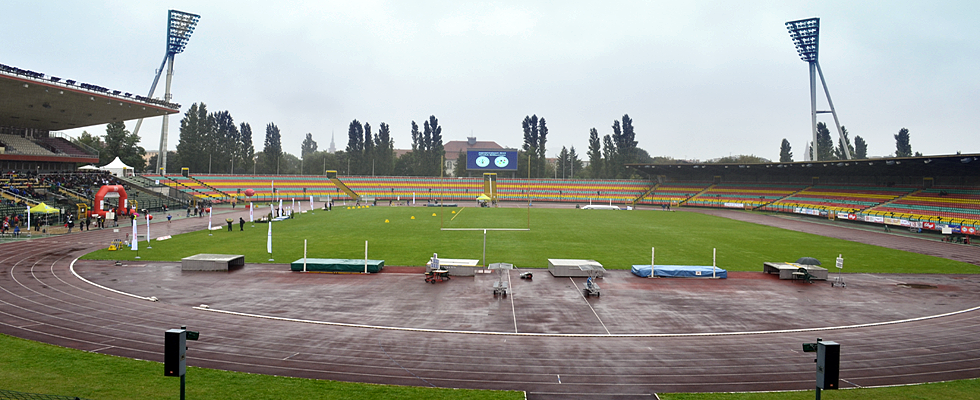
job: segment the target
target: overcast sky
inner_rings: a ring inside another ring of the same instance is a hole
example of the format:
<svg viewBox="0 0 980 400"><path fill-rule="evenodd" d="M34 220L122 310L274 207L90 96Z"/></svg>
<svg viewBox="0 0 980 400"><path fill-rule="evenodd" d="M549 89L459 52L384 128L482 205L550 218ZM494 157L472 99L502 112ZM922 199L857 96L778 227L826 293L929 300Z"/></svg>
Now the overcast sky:
<svg viewBox="0 0 980 400"><path fill-rule="evenodd" d="M852 1L499 1L493 2L345 1L8 1L0 15L0 63L144 95L165 55L167 10L174 9L202 15L185 52L177 55L172 91L183 112L170 117L170 149L179 143L179 121L192 103L206 103L210 111L228 110L238 123L251 123L256 151L261 151L268 122L280 126L284 151L297 155L307 132L326 150L334 133L338 150L346 148L350 120L391 125L396 148L411 148L410 123L437 116L446 142L473 136L511 147L522 146L521 122L527 114L546 118L549 127L548 154L557 154L563 146L573 146L585 159L590 127L609 135L613 121L628 113L633 121L639 146L653 155L702 160L747 153L778 160L780 141L787 137L799 161L810 137L808 65L799 59L784 25L787 20L821 17L820 62L842 125L869 143L869 156L895 153L894 134L903 127L910 129L912 149L928 155L979 152L980 80L979 1L856 2ZM160 118L145 122L140 134L146 150L159 149ZM822 93L818 97L818 110L829 109ZM86 127L90 133L105 134L104 126ZM834 126L829 113L818 118ZM162 78L155 96L163 96Z"/></svg>

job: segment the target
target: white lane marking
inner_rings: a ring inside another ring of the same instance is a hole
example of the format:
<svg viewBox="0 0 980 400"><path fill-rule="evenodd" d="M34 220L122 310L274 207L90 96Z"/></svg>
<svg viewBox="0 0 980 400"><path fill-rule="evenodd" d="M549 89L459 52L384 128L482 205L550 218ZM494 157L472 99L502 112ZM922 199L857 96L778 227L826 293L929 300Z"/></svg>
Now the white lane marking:
<svg viewBox="0 0 980 400"><path fill-rule="evenodd" d="M586 302L586 303L592 311L602 327L606 331L607 335L611 335L610 331L607 328L595 310L592 306L587 297L581 294L581 292L578 287L574 280L570 276L569 278L575 287L577 292L579 292L582 297Z"/></svg>

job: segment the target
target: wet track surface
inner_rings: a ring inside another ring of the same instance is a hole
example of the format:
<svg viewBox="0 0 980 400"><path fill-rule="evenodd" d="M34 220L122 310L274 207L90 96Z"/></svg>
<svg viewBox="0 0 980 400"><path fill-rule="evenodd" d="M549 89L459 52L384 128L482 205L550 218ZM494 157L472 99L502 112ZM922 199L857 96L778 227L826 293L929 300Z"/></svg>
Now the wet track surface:
<svg viewBox="0 0 980 400"><path fill-rule="evenodd" d="M541 270L530 283L511 275L512 295L494 299L488 286L496 277L457 278L437 285L424 284L420 274L384 273L370 276L290 273L287 266L250 264L228 273L181 273L177 263L130 263L119 268L106 262L77 262L75 272L92 282L136 295L158 297L157 303L113 292L89 284L72 274L72 260L114 239L111 229L1 244L0 255L0 332L47 343L125 357L162 361L164 330L185 325L202 333L200 342L190 342L189 365L257 373L362 382L461 388L525 390L530 398L641 398L655 392L787 390L813 388L813 355L802 353L800 344L819 337L841 343L841 387L876 386L980 377L980 311L955 312L980 306L980 276L847 274L848 289L831 288L825 281L811 285L778 280L760 273L733 273L724 281L641 279L617 270L602 281L603 297L586 299L580 295L581 280L555 278ZM894 246L943 253L942 243L897 239ZM200 219L174 220L171 233L202 229ZM976 247L958 245L956 258L977 257ZM829 235L851 235L846 228L819 225ZM814 223L762 216L781 223L804 224L813 233ZM950 315L888 324L879 323L944 314ZM871 238L888 247L890 234ZM260 315L272 318L224 313L218 310ZM207 303L211 310L195 309Z"/></svg>

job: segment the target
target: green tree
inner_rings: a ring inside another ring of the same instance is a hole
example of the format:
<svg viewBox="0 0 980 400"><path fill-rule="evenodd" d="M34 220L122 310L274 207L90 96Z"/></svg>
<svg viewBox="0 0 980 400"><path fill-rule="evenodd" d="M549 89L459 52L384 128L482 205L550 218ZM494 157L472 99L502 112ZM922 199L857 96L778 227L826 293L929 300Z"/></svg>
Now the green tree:
<svg viewBox="0 0 980 400"><path fill-rule="evenodd" d="M395 165L393 139L391 138L389 125L383 122L379 126L378 134L374 136L374 149L376 156L376 169L378 175L389 176L394 174L394 163Z"/></svg>
<svg viewBox="0 0 980 400"><path fill-rule="evenodd" d="M580 160L574 146L571 146L569 152L569 177L582 176L584 173L582 160Z"/></svg>
<svg viewBox="0 0 980 400"><path fill-rule="evenodd" d="M228 171L232 173L233 161L236 157L239 146L240 136L237 125L235 123L229 111L222 111L213 114L211 118L214 122L214 128L211 132L207 145L211 161L211 171L218 172Z"/></svg>
<svg viewBox="0 0 980 400"><path fill-rule="evenodd" d="M358 120L354 119L349 125L348 138L348 144L345 152L349 155L348 160L349 166L347 167L348 173L354 175L363 174L362 168L364 148L364 127Z"/></svg>
<svg viewBox="0 0 980 400"><path fill-rule="evenodd" d="M87 131L83 131L77 138L73 138L71 141L76 144L86 147L91 150L99 152L100 156L100 164L104 164L101 159L101 155L104 151L105 145L100 136L94 135L89 134Z"/></svg>
<svg viewBox="0 0 980 400"><path fill-rule="evenodd" d="M193 103L180 122L180 135L177 150L179 166L187 168L193 173L202 173L208 171L209 140L213 126L213 119L209 117L206 104L202 103Z"/></svg>
<svg viewBox="0 0 980 400"><path fill-rule="evenodd" d="M790 143L785 137L782 141L780 151L780 162L793 162L793 155Z"/></svg>
<svg viewBox="0 0 980 400"><path fill-rule="evenodd" d="M896 142L896 157L910 157L913 155L912 148L910 142L910 137L909 130L903 127L898 133L899 134L894 135Z"/></svg>
<svg viewBox="0 0 980 400"><path fill-rule="evenodd" d="M239 132L240 134L238 157L235 162L236 166L235 169L247 173L255 171L255 154L252 137L252 131L250 125L247 123L241 123Z"/></svg>
<svg viewBox="0 0 980 400"><path fill-rule="evenodd" d="M365 175L369 174L374 175L375 158L374 143L370 124L365 121L364 126L363 153L362 157L363 163L360 169Z"/></svg>
<svg viewBox="0 0 980 400"><path fill-rule="evenodd" d="M283 153L281 143L281 134L279 129L275 124L270 122L267 126L263 152L265 160L265 167L266 173L272 173L279 174L281 170L281 160Z"/></svg>
<svg viewBox="0 0 980 400"><path fill-rule="evenodd" d="M616 151L615 145L610 135L608 134L603 136L603 169L600 178L610 178L615 177L616 170L617 167L614 162Z"/></svg>
<svg viewBox="0 0 980 400"><path fill-rule="evenodd" d="M570 178L570 174L568 172L570 168L570 158L568 150L564 145L556 158L555 169L556 174L556 178L562 179L566 179Z"/></svg>
<svg viewBox="0 0 980 400"><path fill-rule="evenodd" d="M433 176L439 176L443 174L444 166L442 159L444 155L444 147L442 135L442 128L438 123L438 119L432 114L424 124L423 136L426 146L426 154L424 167L427 172L426 175Z"/></svg>
<svg viewBox="0 0 980 400"><path fill-rule="evenodd" d="M615 148L612 165L609 178L628 178L633 173L626 168L626 164L634 163L636 159L636 152L637 144L631 118L625 113L622 118L622 126L619 121L614 121L612 138Z"/></svg>
<svg viewBox="0 0 980 400"><path fill-rule="evenodd" d="M467 171L466 167L467 161L467 156L465 151L460 150L457 155L456 163L455 163L453 171L453 176L458 177L462 177L467 176Z"/></svg>
<svg viewBox="0 0 980 400"><path fill-rule="evenodd" d="M301 158L306 159L308 155L309 155L317 151L317 143L312 137L312 133L307 133L304 140L301 145Z"/></svg>
<svg viewBox="0 0 980 400"><path fill-rule="evenodd" d="M860 136L855 136L855 140L854 143L855 147L855 151L854 155L855 159L867 159L867 144L864 139Z"/></svg>
<svg viewBox="0 0 980 400"><path fill-rule="evenodd" d="M834 155L834 147L830 132L825 123L821 122L817 124L817 144L818 156L814 161L825 161L838 159Z"/></svg>
<svg viewBox="0 0 980 400"><path fill-rule="evenodd" d="M140 139L138 135L130 133L125 127L125 123L121 121L117 121L108 124L106 128L104 158L108 159L106 163L112 161L115 157L119 157L121 161L134 168L135 172L143 172L146 165L144 158L145 154L145 149L138 145ZM100 155L100 162L103 158L102 153Z"/></svg>
<svg viewBox="0 0 980 400"><path fill-rule="evenodd" d="M754 164L767 163L772 162L765 158L760 157L753 155L736 155L734 156L729 156L723 157L716 159L707 161L707 163L718 163L741 164Z"/></svg>
<svg viewBox="0 0 980 400"><path fill-rule="evenodd" d="M149 170L157 165L157 159L159 156L159 154L156 154L150 157L149 156L147 163L146 172L150 172ZM168 151L168 160L177 160L177 153L174 151ZM167 165L167 173L172 173L179 172L175 170L173 165ZM158 173L160 171L153 171Z"/></svg>
<svg viewBox="0 0 980 400"><path fill-rule="evenodd" d="M547 177L549 172L546 167L547 163L546 150L546 146L548 131L545 119L533 115L531 116L526 116L522 123L522 127L524 135L524 142L521 149L530 157L531 177ZM520 168L522 164L518 163L518 176L528 176L528 171ZM523 165L528 166L527 161Z"/></svg>
<svg viewBox="0 0 980 400"><path fill-rule="evenodd" d="M589 159L589 176L594 179L598 179L602 176L603 166L602 149L600 140L598 134L597 129L593 127L590 131L588 155Z"/></svg>
<svg viewBox="0 0 980 400"><path fill-rule="evenodd" d="M839 160L844 160L848 159L847 154L851 154L851 158L854 158L855 150L853 146L851 145L849 135L845 127L841 125L841 129L842 137L837 141L837 146L834 151L835 158ZM846 144L849 153L844 153L843 146Z"/></svg>

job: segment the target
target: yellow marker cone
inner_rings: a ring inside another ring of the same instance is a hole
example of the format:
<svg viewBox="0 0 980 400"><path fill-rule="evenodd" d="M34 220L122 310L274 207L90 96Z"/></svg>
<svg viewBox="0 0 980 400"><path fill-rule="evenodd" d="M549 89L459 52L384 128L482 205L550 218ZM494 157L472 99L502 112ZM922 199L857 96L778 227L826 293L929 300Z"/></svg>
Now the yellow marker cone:
<svg viewBox="0 0 980 400"><path fill-rule="evenodd" d="M433 213L432 215L433 217L437 216L436 213Z"/></svg>
<svg viewBox="0 0 980 400"><path fill-rule="evenodd" d="M386 218L385 223L389 223L389 220L387 219Z"/></svg>
<svg viewBox="0 0 980 400"><path fill-rule="evenodd" d="M411 219L413 220L416 218L413 216L411 216Z"/></svg>
<svg viewBox="0 0 980 400"><path fill-rule="evenodd" d="M454 214L457 212L455 211L450 212L453 214Z"/></svg>

